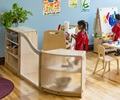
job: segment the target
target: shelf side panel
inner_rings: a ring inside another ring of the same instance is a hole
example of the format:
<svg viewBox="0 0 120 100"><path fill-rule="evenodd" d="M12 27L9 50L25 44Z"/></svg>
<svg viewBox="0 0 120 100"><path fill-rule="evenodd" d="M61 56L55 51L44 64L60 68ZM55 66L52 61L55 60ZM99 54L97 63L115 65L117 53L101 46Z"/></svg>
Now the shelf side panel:
<svg viewBox="0 0 120 100"><path fill-rule="evenodd" d="M20 42L21 42L20 45L20 74L27 79L37 86L39 86L39 52L35 52L35 49L31 48L30 44L30 40L29 42L27 38L25 35L21 35Z"/></svg>

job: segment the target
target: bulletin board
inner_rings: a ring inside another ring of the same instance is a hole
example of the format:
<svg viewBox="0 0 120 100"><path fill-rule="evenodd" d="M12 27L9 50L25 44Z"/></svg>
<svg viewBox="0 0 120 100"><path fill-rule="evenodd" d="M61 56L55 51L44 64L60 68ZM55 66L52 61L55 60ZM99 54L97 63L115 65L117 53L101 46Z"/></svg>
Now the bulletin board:
<svg viewBox="0 0 120 100"><path fill-rule="evenodd" d="M118 11L117 7L109 7L107 8L98 8L99 16L101 31L103 37L105 35L113 32L111 30L112 28L116 22L116 20L115 16L118 12Z"/></svg>

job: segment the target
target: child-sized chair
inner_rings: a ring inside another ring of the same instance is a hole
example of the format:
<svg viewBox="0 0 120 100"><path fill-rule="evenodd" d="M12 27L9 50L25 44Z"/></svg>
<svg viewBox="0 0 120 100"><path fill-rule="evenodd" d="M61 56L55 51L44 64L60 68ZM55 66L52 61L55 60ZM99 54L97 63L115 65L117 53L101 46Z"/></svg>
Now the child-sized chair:
<svg viewBox="0 0 120 100"><path fill-rule="evenodd" d="M104 76L107 65L108 62L109 68L108 72L109 70L110 72L110 61L116 60L117 62L117 74L119 74L119 60L116 58L111 56L105 55L105 47L101 45L98 45L98 57L97 61L93 74L95 74L99 61L100 60L102 60L103 64L103 68L104 70L102 76L103 78Z"/></svg>

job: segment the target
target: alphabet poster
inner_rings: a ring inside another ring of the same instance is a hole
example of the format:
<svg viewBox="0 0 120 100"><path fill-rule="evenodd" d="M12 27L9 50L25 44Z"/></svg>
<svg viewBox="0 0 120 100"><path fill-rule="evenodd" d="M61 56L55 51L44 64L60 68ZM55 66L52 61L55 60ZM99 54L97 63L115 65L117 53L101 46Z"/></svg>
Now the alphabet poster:
<svg viewBox="0 0 120 100"><path fill-rule="evenodd" d="M43 15L55 15L60 13L60 0L43 0Z"/></svg>
<svg viewBox="0 0 120 100"><path fill-rule="evenodd" d="M89 11L90 9L90 0L81 0L81 11Z"/></svg>
<svg viewBox="0 0 120 100"><path fill-rule="evenodd" d="M71 7L77 7L78 5L78 0L68 0L68 6Z"/></svg>

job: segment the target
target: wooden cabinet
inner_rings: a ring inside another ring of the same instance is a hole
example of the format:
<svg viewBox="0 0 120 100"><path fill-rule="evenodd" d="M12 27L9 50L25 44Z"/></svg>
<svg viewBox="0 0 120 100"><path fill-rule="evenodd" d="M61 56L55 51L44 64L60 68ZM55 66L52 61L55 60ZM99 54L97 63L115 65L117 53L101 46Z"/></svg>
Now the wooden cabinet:
<svg viewBox="0 0 120 100"><path fill-rule="evenodd" d="M41 53L41 73L40 78L41 76L40 84L40 88L41 86L42 90L47 92L59 95L70 96L75 96L82 97L82 94L84 90L85 86L85 80L86 62L86 52L84 51L64 50L66 49L55 49L57 50L53 50L43 51ZM76 59L79 62L75 63Z"/></svg>
<svg viewBox="0 0 120 100"><path fill-rule="evenodd" d="M15 27L7 28L6 31L6 37L5 42L6 42L5 57L5 64L10 66L8 68L13 71L19 74L20 72L20 59L21 55L20 54L21 46L21 42L22 42L21 39L21 33L26 35L31 42L31 44L32 42L37 49L38 47L38 35L36 30L22 26L18 26L20 27ZM24 44L23 42L22 45L24 45Z"/></svg>

